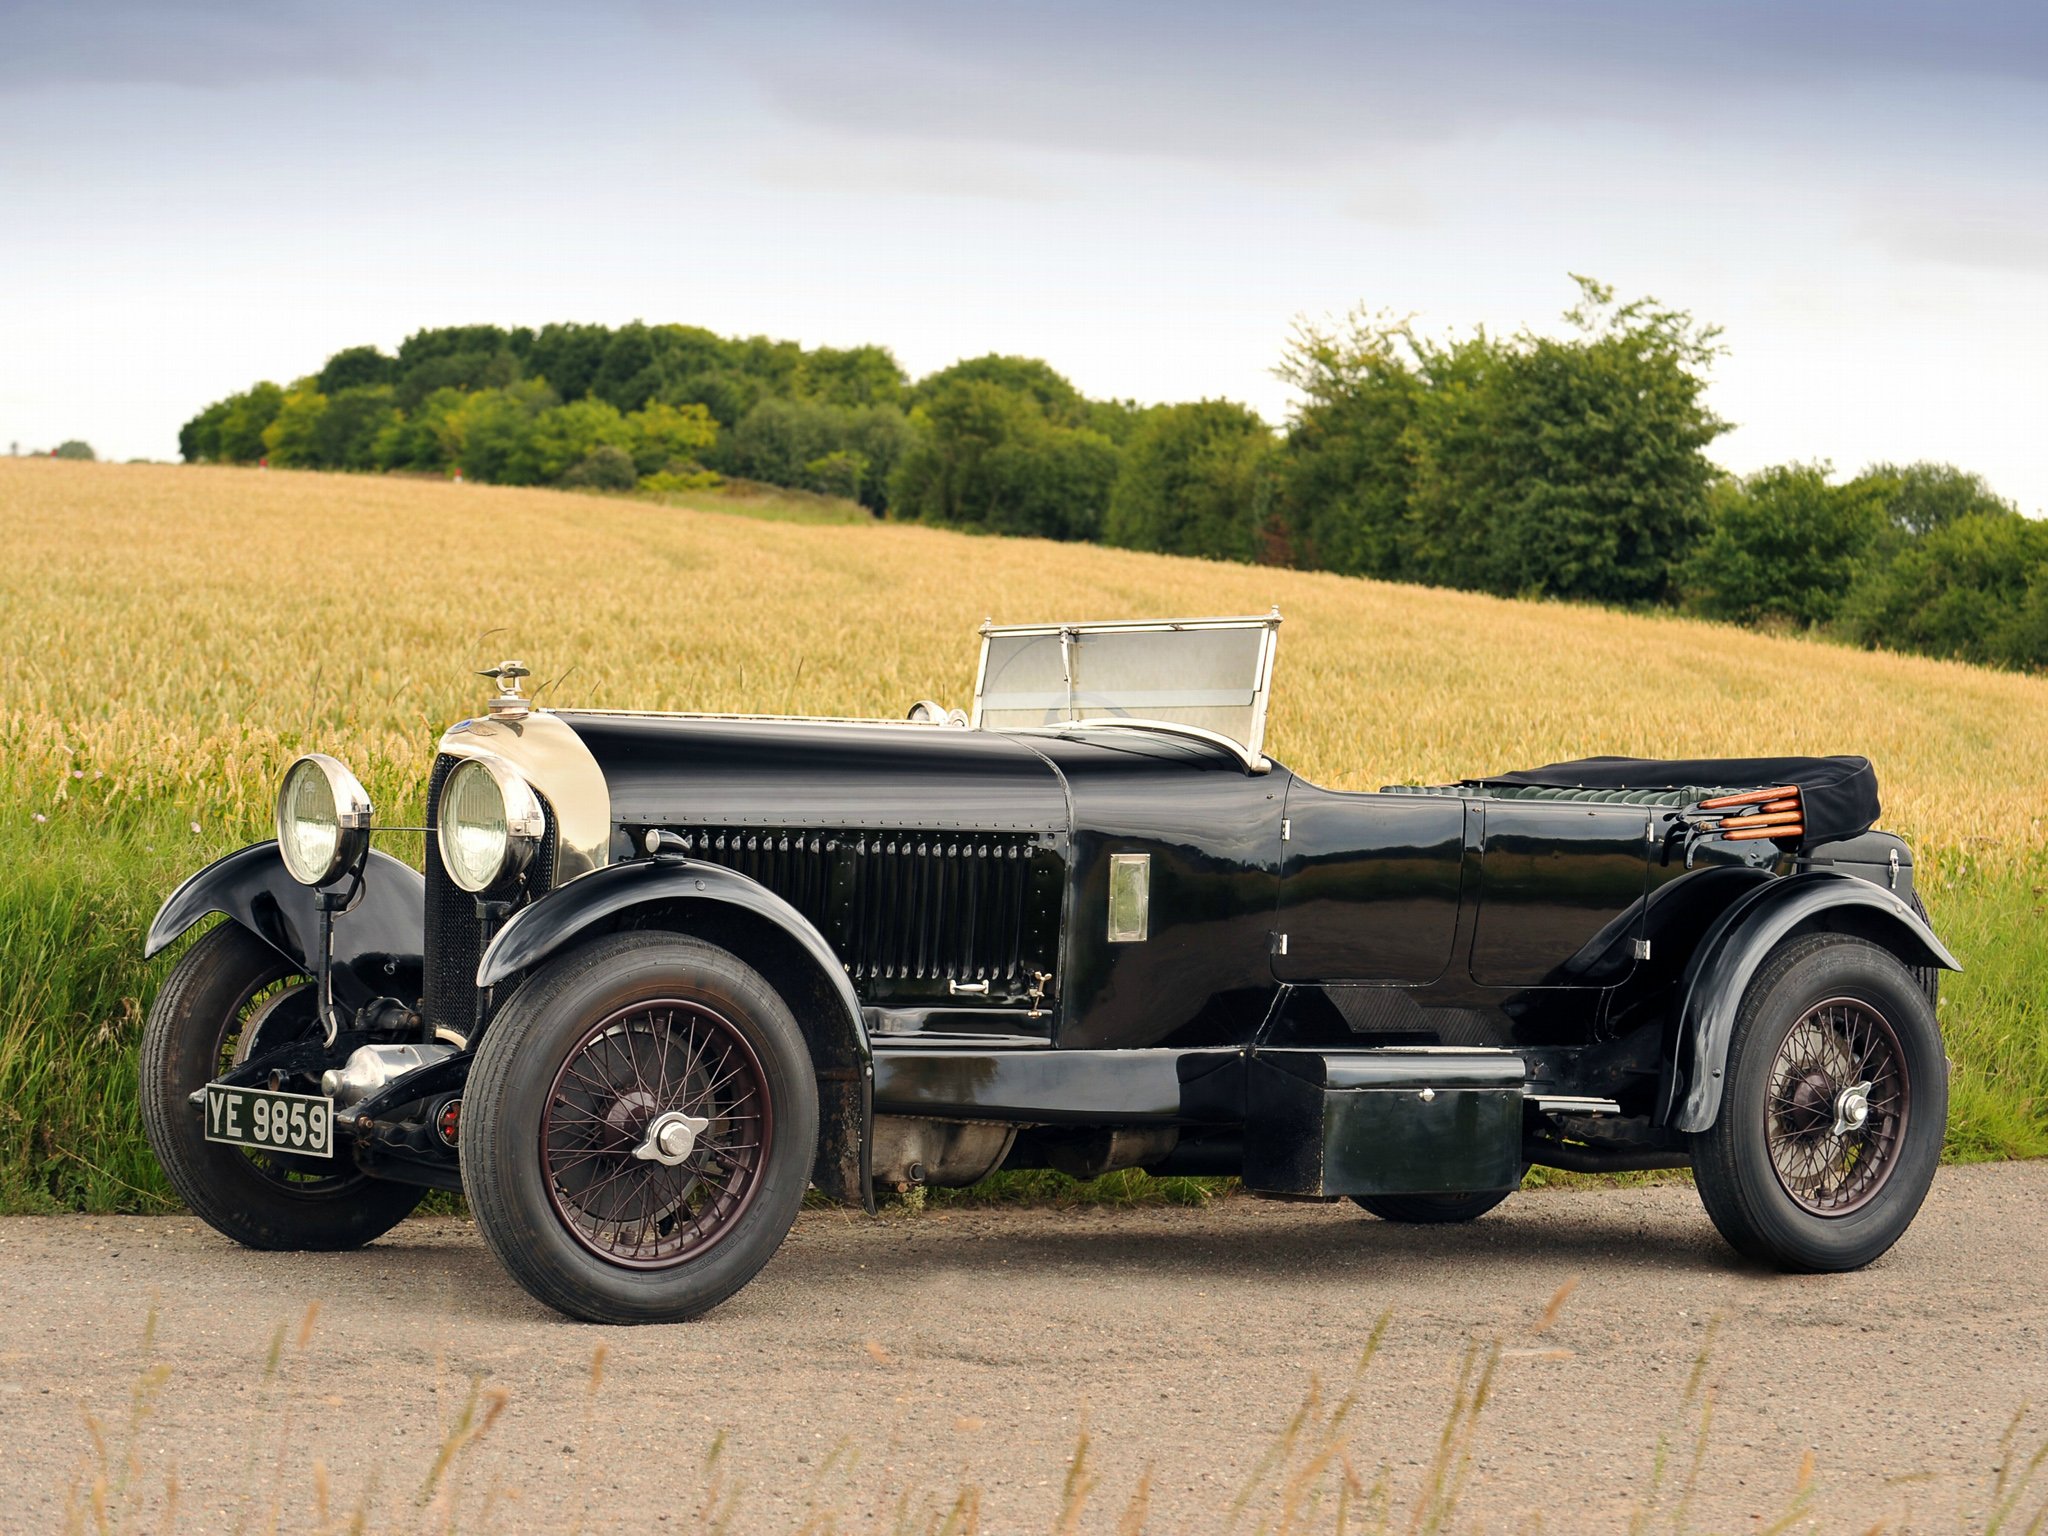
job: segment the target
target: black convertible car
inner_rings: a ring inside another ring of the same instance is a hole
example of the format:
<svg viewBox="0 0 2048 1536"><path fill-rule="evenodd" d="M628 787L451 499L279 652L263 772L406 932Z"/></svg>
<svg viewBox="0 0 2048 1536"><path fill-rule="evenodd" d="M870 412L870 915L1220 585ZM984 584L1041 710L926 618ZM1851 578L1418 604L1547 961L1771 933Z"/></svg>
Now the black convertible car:
<svg viewBox="0 0 2048 1536"><path fill-rule="evenodd" d="M1850 1270L1880 1256L1911 1222L1943 1146L1948 1078L1935 1007L1939 970L1957 968L1916 901L1907 847L1878 830L1876 779L1863 758L1575 762L1459 783L1340 794L1306 783L1262 752L1279 617L984 628L972 713L922 701L901 721L538 710L506 662L487 712L444 733L430 780L425 876L376 849L369 798L332 756L301 757L283 776L276 837L198 872L163 905L146 941L154 955L210 914L226 915L185 950L147 1020L140 1083L147 1132L176 1190L219 1231L258 1248L336 1249L375 1239L434 1187L465 1192L491 1248L532 1295L576 1317L616 1323L691 1318L735 1292L775 1253L809 1188L872 1209L876 1191L970 1184L1001 1167L1231 1174L1262 1195L1354 1201L1396 1222L1470 1221L1508 1197L1531 1164L1589 1172L1691 1166L1712 1221L1744 1255L1793 1270Z"/></svg>

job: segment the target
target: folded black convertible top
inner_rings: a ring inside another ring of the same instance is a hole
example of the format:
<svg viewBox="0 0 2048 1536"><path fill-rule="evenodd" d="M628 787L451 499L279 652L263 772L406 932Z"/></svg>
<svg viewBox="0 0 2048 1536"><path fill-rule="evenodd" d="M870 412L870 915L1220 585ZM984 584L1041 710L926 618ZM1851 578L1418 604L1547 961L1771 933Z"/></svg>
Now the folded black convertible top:
<svg viewBox="0 0 2048 1536"><path fill-rule="evenodd" d="M1765 787L1796 786L1801 790L1806 840L1813 841L1853 835L1868 829L1877 822L1881 809L1875 772L1867 758L1849 755L1832 756L1729 759L1653 760L1608 756L1576 760L1464 782L1475 785L1604 789L1671 789L1695 787L1729 793Z"/></svg>

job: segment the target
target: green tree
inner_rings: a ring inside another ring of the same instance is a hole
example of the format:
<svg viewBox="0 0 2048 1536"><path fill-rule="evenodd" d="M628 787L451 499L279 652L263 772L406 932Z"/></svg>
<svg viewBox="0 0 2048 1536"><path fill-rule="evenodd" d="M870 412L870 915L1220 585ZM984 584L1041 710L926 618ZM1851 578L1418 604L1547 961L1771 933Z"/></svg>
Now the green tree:
<svg viewBox="0 0 2048 1536"><path fill-rule="evenodd" d="M846 445L848 412L827 404L770 397L755 404L734 428L728 466L733 474L787 487L806 484L805 465Z"/></svg>
<svg viewBox="0 0 2048 1536"><path fill-rule="evenodd" d="M914 430L904 412L893 404L880 404L849 412L843 450L861 461L865 466L855 498L878 517L888 512L889 487L895 468L913 444Z"/></svg>
<svg viewBox="0 0 2048 1536"><path fill-rule="evenodd" d="M913 437L909 421L897 407L888 404L852 409L811 401L795 401L773 397L758 402L732 431L721 464L731 474L775 484L820 490L820 473L830 480L833 494L850 494L878 515L887 509L890 478ZM837 489L847 483L846 463L857 459L861 465L854 493ZM836 456L844 456L823 472L813 468Z"/></svg>
<svg viewBox="0 0 2048 1536"><path fill-rule="evenodd" d="M1677 579L1689 607L1708 616L1747 624L1774 623L1810 627L1832 622L1885 527L1886 513L1882 489L1861 478L1841 487L1828 484L1829 465L1776 465L1741 480L1718 483L1709 498L1708 530L1696 545Z"/></svg>
<svg viewBox="0 0 2048 1536"><path fill-rule="evenodd" d="M70 439L59 444L52 452L52 456L59 459L83 461L92 461L96 459L94 451L87 442L77 439Z"/></svg>
<svg viewBox="0 0 2048 1536"><path fill-rule="evenodd" d="M1867 646L1913 651L1983 663L2026 668L2048 667L2048 525L2008 511L1967 513L1932 529L1859 584L1844 606L1841 629L1851 638Z"/></svg>
<svg viewBox="0 0 2048 1536"><path fill-rule="evenodd" d="M356 471L374 469L378 464L378 446L385 431L403 419L395 404L395 388L385 383L344 388L327 396L327 409L321 414L313 434L317 462L325 468Z"/></svg>
<svg viewBox="0 0 2048 1536"><path fill-rule="evenodd" d="M397 356L396 403L408 412L438 388L452 388L468 393L507 388L526 376L519 352L532 349L532 336L489 325L434 328L417 332L402 342Z"/></svg>
<svg viewBox="0 0 2048 1536"><path fill-rule="evenodd" d="M220 430L231 408L231 400L222 400L213 403L182 425L179 435L180 457L187 463L213 462L221 459Z"/></svg>
<svg viewBox="0 0 2048 1536"><path fill-rule="evenodd" d="M1865 485L1883 499L1887 520L1902 534L1916 538L1968 515L2016 512L2016 506L1993 493L1981 476L1944 463L1923 461L1901 466L1881 462L1865 469L1852 484Z"/></svg>
<svg viewBox="0 0 2048 1536"><path fill-rule="evenodd" d="M616 448L630 459L636 435L617 408L608 402L593 397L544 409L533 418L531 430L510 456L502 476L509 484L553 484L576 465L589 458L600 447Z"/></svg>
<svg viewBox="0 0 2048 1536"><path fill-rule="evenodd" d="M513 484L532 484L541 482L541 456L536 443L539 417L558 404L552 391L540 381L524 381L504 388L481 391L463 396L460 407L449 415L445 427L454 448L452 459L471 480ZM581 453L563 460L554 472L558 474Z"/></svg>
<svg viewBox="0 0 2048 1536"><path fill-rule="evenodd" d="M1669 597L1671 574L1703 522L1707 487L1716 473L1703 451L1725 427L1704 407L1705 371L1718 351L1713 330L1647 299L1617 305L1610 288L1579 278L1580 302L1567 316L1575 334L1559 339L1525 332L1503 343L1483 334L1441 343L1422 338L1405 322L1359 314L1343 331L1299 331L1280 373L1303 396L1286 453L1282 523L1297 563L1509 594L1547 595L1615 603L1644 603Z"/></svg>
<svg viewBox="0 0 2048 1536"><path fill-rule="evenodd" d="M337 352L328 359L314 381L315 389L330 397L348 389L395 384L399 374L399 362L374 346L365 345L347 348Z"/></svg>
<svg viewBox="0 0 2048 1536"><path fill-rule="evenodd" d="M1091 430L1058 426L1046 418L1034 394L1010 388L987 377L956 377L938 388L912 417L920 428L892 476L890 500L892 514L996 532L1064 539L1096 538L1117 470L1117 450L1105 436Z"/></svg>
<svg viewBox="0 0 2048 1536"><path fill-rule="evenodd" d="M216 456L221 462L252 463L262 458L265 452L263 434L282 408L285 393L278 385L264 380L242 394L230 397L218 427Z"/></svg>
<svg viewBox="0 0 2048 1536"><path fill-rule="evenodd" d="M803 355L798 375L798 389L802 396L829 405L850 408L899 403L907 387L907 378L891 352L880 346L861 346L845 349L819 347Z"/></svg>
<svg viewBox="0 0 2048 1536"><path fill-rule="evenodd" d="M678 406L650 400L642 409L624 418L631 438L631 455L640 475L662 472L689 473L698 468L699 462L716 444L719 428L706 407L700 404Z"/></svg>
<svg viewBox="0 0 2048 1536"><path fill-rule="evenodd" d="M1704 407L1705 371L1718 351L1715 331L1648 298L1616 305L1611 288L1579 277L1580 302L1566 317L1577 334L1563 340L1522 333L1481 376L1469 412L1459 413L1458 453L1443 453L1421 501L1422 520L1441 532L1439 555L1447 582L1508 595L1531 594L1623 604L1654 602L1670 597L1672 576L1704 522L1707 489L1716 473L1704 450L1726 427Z"/></svg>
<svg viewBox="0 0 2048 1536"><path fill-rule="evenodd" d="M375 466L384 469L443 470L455 464L461 455L463 413L470 397L450 387L433 392L408 413L394 409L378 432L373 448Z"/></svg>
<svg viewBox="0 0 2048 1536"><path fill-rule="evenodd" d="M632 490L640 481L633 457L623 448L613 443L601 443L561 475L559 483L566 487L603 490Z"/></svg>
<svg viewBox="0 0 2048 1536"><path fill-rule="evenodd" d="M1143 414L1132 436L1124 445L1103 528L1104 541L1134 548L1220 559L1252 560L1261 552L1263 524L1270 497L1274 436L1254 412L1231 402L1218 400L1158 407Z"/></svg>
<svg viewBox="0 0 2048 1536"><path fill-rule="evenodd" d="M1433 391L1441 351L1418 336L1407 323L1359 312L1342 331L1300 324L1277 373L1302 396L1285 443L1280 468L1280 529L1272 554L1286 563L1390 579L1429 580L1437 573L1425 569L1413 510L1424 404Z"/></svg>
<svg viewBox="0 0 2048 1536"><path fill-rule="evenodd" d="M297 381L285 395L277 413L260 434L264 456L274 465L281 467L318 467L322 464L317 445L318 430L329 402L310 378Z"/></svg>
<svg viewBox="0 0 2048 1536"><path fill-rule="evenodd" d="M857 500L870 467L863 456L846 450L835 450L807 463L804 467L806 487L822 494Z"/></svg>
<svg viewBox="0 0 2048 1536"><path fill-rule="evenodd" d="M1054 424L1075 427L1092 426L1090 404L1070 382L1040 359L990 354L958 362L921 380L912 395L915 402L929 404L954 387L966 384L986 384L1008 394L1023 396L1034 402L1043 418Z"/></svg>

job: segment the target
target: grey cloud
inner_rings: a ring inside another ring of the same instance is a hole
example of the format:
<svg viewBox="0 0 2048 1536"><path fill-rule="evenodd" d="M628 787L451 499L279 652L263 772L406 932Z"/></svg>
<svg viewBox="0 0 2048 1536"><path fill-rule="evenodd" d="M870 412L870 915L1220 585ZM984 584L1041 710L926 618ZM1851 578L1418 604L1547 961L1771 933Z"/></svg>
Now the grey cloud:
<svg viewBox="0 0 2048 1536"><path fill-rule="evenodd" d="M418 74L417 60L447 20L399 6L328 4L297 0L251 3L246 0L114 0L110 3L22 7L9 13L5 48L0 50L0 92L87 86L165 86L210 90L319 81L356 82Z"/></svg>
<svg viewBox="0 0 2048 1536"><path fill-rule="evenodd" d="M750 23L761 44L744 63L770 101L786 117L839 131L1000 142L1036 148L1274 162L1338 159L1533 120L1628 120L1714 130L1739 123L1764 100L1796 113L1818 92L1882 85L1908 98L1968 81L2048 83L2048 9L2008 4L1949 7L1895 0L1665 5L1629 0L1453 0L1449 3L1236 5L1140 3L1106 7L1065 0L1029 7L963 3L940 9L888 0L872 5L794 5Z"/></svg>

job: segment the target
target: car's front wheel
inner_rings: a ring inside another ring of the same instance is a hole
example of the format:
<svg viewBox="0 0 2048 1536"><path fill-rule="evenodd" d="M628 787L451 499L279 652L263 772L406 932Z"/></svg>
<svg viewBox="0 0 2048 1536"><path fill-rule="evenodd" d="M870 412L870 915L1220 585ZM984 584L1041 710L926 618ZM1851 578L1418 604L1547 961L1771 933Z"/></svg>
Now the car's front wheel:
<svg viewBox="0 0 2048 1536"><path fill-rule="evenodd" d="M1796 940L1773 956L1749 985L1734 1026L1716 1123L1693 1139L1696 1181L1705 1209L1725 1238L1744 1255L1787 1270L1820 1272L1859 1269L1890 1249L1914 1218L1931 1184L1943 1145L1947 1116L1947 1066L1933 1008L1918 978L1888 952L1860 939L1824 933Z"/></svg>
<svg viewBox="0 0 2048 1536"><path fill-rule="evenodd" d="M425 1189L366 1176L345 1156L318 1158L209 1141L190 1096L206 1083L262 1051L320 1035L312 983L274 949L248 930L227 921L198 938L173 969L150 1010L141 1041L139 1094L144 1130L174 1191L198 1216L229 1238L252 1248L280 1250L342 1250L366 1244L395 1226L419 1204ZM316 1081L290 1082L294 1091L317 1092Z"/></svg>
<svg viewBox="0 0 2048 1536"><path fill-rule="evenodd" d="M465 1188L481 1232L506 1269L536 1298L573 1317L604 1323L669 1322L696 1317L736 1292L769 1261L793 1223L809 1182L817 1138L817 1081L798 1024L781 998L758 972L728 951L685 936L641 932L603 938L555 961L527 981L490 1023L468 1078L460 1132Z"/></svg>

